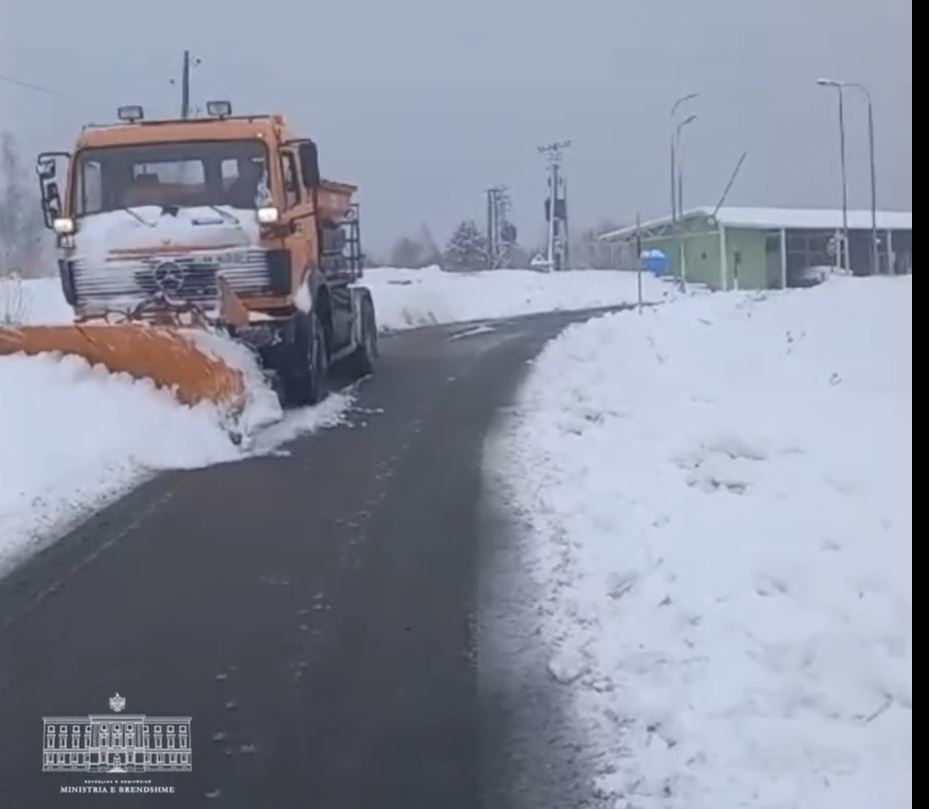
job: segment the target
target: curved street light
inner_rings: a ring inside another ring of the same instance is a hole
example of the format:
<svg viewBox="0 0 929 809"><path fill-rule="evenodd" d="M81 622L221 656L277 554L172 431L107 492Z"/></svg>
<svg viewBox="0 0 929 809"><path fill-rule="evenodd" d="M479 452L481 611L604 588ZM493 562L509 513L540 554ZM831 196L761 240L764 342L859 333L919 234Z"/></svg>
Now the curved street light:
<svg viewBox="0 0 929 809"><path fill-rule="evenodd" d="M679 217L683 218L684 214L683 197L683 160L679 157L676 163L678 163L677 184L677 208ZM675 135L675 151L678 156L681 156L681 133L684 128L698 119L697 114L692 114L678 124L677 123Z"/></svg>
<svg viewBox="0 0 929 809"><path fill-rule="evenodd" d="M817 80L818 86L835 88L838 92L839 108L840 156L842 190L843 244L839 246L839 264L848 269L849 236L848 221L848 198L845 127L844 110L844 84L832 80L822 78Z"/></svg>
<svg viewBox="0 0 929 809"><path fill-rule="evenodd" d="M676 146L677 142L675 128L677 111L682 104L695 99L699 97L699 93L693 92L685 95L677 99L671 107L670 116L671 125L670 142L670 185L671 207L671 220L673 225L676 222L678 213L676 199L677 195L676 187L678 183L677 162Z"/></svg>
<svg viewBox="0 0 929 809"><path fill-rule="evenodd" d="M683 120L675 124L672 131L672 177L671 190L673 211L676 207L676 215L672 213L672 228L676 229L677 221L682 221L684 216L683 197L683 175L682 160L678 158L681 150L681 138L682 130L687 126L697 120L697 114L692 114ZM684 245L683 239L680 238L678 247L680 255L680 287L682 292L686 290L686 275ZM692 94L679 100L672 110L672 116L676 111L677 107L684 101L694 98L697 94Z"/></svg>
<svg viewBox="0 0 929 809"><path fill-rule="evenodd" d="M875 139L873 105L871 94L869 90L865 85L855 82L848 82L846 86L859 92L863 95L867 103L868 109L869 163L870 176L872 235L872 269L874 273L880 273L878 242L877 213L876 170Z"/></svg>
<svg viewBox="0 0 929 809"><path fill-rule="evenodd" d="M868 107L868 125L871 197L872 252L871 261L873 273L880 272L877 225L876 163L873 104L871 94L867 87L861 83L841 81L827 78L821 78L816 81L818 86L835 88L838 92L840 104L840 131L842 154L843 192L843 204L846 251L848 251L847 194L845 160L845 145L843 91L846 87L858 91L865 97Z"/></svg>

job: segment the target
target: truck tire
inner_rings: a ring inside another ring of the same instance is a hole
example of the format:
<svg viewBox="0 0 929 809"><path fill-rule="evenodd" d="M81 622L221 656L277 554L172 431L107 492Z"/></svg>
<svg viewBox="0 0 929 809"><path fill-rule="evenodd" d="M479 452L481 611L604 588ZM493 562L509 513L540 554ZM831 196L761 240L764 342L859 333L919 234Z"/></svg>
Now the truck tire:
<svg viewBox="0 0 929 809"><path fill-rule="evenodd" d="M293 365L285 379L285 404L300 406L315 404L324 399L328 392L329 353L325 329L314 314L302 315L298 326L294 348Z"/></svg>
<svg viewBox="0 0 929 809"><path fill-rule="evenodd" d="M374 369L374 362L378 355L377 328L374 306L370 298L366 296L362 301L360 314L361 342L351 356L349 364L353 376L360 378L372 374Z"/></svg>

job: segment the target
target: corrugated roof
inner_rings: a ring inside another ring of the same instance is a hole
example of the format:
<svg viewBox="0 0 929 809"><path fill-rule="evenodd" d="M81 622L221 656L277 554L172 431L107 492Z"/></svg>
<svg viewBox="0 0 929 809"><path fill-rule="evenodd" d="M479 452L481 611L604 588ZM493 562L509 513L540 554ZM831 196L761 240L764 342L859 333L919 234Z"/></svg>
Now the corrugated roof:
<svg viewBox="0 0 929 809"><path fill-rule="evenodd" d="M843 218L841 209L758 208L750 207L721 207L717 213L717 218L724 226L749 229L778 230L784 228L798 230L831 230L843 228ZM877 211L878 228L884 230L912 230L912 211ZM871 229L871 217L870 210L848 210L849 229ZM621 238L635 233L635 225L601 235L602 239ZM713 208L702 207L686 211L683 218L707 217L713 214ZM670 224L670 216L649 221L641 225L644 229Z"/></svg>

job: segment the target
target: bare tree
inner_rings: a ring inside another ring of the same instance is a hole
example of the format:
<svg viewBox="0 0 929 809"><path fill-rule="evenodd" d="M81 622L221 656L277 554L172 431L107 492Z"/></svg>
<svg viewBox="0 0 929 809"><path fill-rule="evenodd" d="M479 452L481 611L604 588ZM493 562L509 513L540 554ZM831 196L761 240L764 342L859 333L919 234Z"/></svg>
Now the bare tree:
<svg viewBox="0 0 929 809"><path fill-rule="evenodd" d="M417 269L439 263L441 262L441 252L436 245L429 228L423 223L418 236L414 238L405 236L400 238L394 245L391 251L390 262L393 267Z"/></svg>
<svg viewBox="0 0 929 809"><path fill-rule="evenodd" d="M428 226L425 223L421 226L418 240L422 248L422 266L441 265L442 257L442 253L436 243Z"/></svg>
<svg viewBox="0 0 929 809"><path fill-rule="evenodd" d="M390 257L390 263L393 267L414 269L421 266L422 252L421 244L409 237L405 236L399 239L394 245L391 250Z"/></svg>
<svg viewBox="0 0 929 809"><path fill-rule="evenodd" d="M572 241L571 250L573 267L585 269L619 269L621 262L619 253L616 245L602 241L599 236L610 231L619 229L620 225L609 220L601 220L596 227L582 229Z"/></svg>
<svg viewBox="0 0 929 809"><path fill-rule="evenodd" d="M28 183L28 172L20 156L14 137L8 132L0 132L0 273L15 272L24 277L44 275L46 247L40 207L37 193Z"/></svg>

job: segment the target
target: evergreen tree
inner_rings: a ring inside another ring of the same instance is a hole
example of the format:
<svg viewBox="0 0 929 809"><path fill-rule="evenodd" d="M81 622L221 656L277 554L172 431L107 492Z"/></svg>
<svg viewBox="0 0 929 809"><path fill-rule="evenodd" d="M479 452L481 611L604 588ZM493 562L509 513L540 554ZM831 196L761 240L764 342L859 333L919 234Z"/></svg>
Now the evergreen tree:
<svg viewBox="0 0 929 809"><path fill-rule="evenodd" d="M486 238L476 223L472 220L463 222L459 225L448 243L444 257L445 269L456 271L477 271L485 268L487 264L487 247Z"/></svg>

